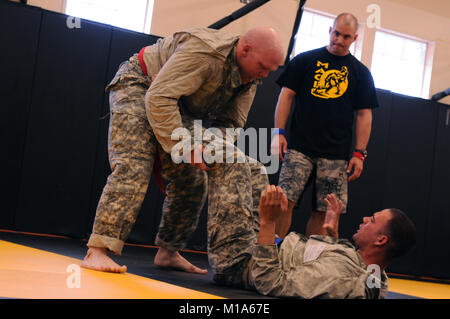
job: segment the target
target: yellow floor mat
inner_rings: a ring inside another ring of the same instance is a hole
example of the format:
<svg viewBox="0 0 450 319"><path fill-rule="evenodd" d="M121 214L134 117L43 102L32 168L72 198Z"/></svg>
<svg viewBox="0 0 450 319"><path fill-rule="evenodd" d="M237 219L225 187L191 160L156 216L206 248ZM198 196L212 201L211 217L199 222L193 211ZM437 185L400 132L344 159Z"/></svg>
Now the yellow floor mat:
<svg viewBox="0 0 450 319"><path fill-rule="evenodd" d="M0 240L0 297L13 298L52 299L188 299L222 299L221 297L189 289L147 278L127 273L123 274L113 274L90 270L79 267L81 260Z"/></svg>
<svg viewBox="0 0 450 319"><path fill-rule="evenodd" d="M222 297L131 274L112 274L80 268L81 260L29 247L0 240L0 297L7 298L54 299L200 299L223 299ZM427 282L393 278L389 278L389 291L396 293L428 299L450 299L450 285Z"/></svg>
<svg viewBox="0 0 450 319"><path fill-rule="evenodd" d="M430 299L450 299L450 284L443 284L427 282L419 281L407 280L403 279L389 278L389 291L417 297L425 298Z"/></svg>

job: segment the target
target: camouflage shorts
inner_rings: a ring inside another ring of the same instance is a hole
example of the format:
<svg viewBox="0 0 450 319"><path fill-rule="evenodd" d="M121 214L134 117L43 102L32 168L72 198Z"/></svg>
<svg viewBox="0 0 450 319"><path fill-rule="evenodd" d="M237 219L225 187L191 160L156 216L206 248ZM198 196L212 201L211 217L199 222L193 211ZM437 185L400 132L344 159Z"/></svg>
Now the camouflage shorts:
<svg viewBox="0 0 450 319"><path fill-rule="evenodd" d="M342 213L346 213L346 209L348 200L348 179L346 171L349 162L342 160L331 160L323 158L311 158L293 149L289 149L283 162L279 178L279 185L287 195L288 201L297 202L305 189L306 184L310 181L314 183L314 193L315 199L313 203L313 210L320 211L326 211L327 207L324 199L327 195L332 193L344 203Z"/></svg>

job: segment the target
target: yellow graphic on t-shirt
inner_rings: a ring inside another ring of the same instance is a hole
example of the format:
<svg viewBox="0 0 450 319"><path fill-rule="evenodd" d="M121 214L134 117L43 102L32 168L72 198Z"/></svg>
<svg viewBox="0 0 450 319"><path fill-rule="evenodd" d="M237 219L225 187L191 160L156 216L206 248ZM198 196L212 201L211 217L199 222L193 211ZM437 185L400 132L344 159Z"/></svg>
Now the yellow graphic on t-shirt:
<svg viewBox="0 0 450 319"><path fill-rule="evenodd" d="M327 70L329 65L328 63L323 63L317 60L317 67L321 67L315 71L314 82L313 87L311 90L311 94L317 97L326 99L333 98L337 98L341 96L346 92L348 85L348 69L346 66L342 66L341 70L337 70L333 69Z"/></svg>

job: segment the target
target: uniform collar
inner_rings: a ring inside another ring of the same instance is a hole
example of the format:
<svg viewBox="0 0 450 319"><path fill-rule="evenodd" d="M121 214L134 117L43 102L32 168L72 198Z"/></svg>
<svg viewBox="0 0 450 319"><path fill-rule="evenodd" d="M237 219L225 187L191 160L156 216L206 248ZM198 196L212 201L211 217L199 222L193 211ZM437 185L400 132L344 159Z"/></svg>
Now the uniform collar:
<svg viewBox="0 0 450 319"><path fill-rule="evenodd" d="M236 49L237 41L233 47L231 54L231 85L233 89L238 87L242 85L242 83L238 63L237 65Z"/></svg>

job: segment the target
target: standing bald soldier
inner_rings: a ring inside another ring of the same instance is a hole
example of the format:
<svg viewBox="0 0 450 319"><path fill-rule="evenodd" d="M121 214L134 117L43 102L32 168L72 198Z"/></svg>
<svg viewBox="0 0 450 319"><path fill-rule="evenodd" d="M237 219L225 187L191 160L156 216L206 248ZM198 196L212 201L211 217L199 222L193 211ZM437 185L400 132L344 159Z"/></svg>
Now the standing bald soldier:
<svg viewBox="0 0 450 319"><path fill-rule="evenodd" d="M255 95L258 79L266 77L270 71L276 70L283 63L284 54L279 36L272 28L258 27L250 30L242 38L218 30L199 28L177 33L160 40L155 44L144 48L122 64L106 90L110 92L110 107L111 113L108 144L109 158L112 170L98 204L93 230L87 245L89 249L82 263L82 267L109 272L126 272L126 266L120 266L108 256L108 252L120 255L124 244L134 224L145 196L156 156L160 157L163 176L168 182L160 227L155 242L160 247L154 261L157 266L176 268L184 271L203 274L208 271L193 266L177 252L184 247L196 227L207 193L207 167L204 162L175 164L171 157L172 148L179 142L170 138L176 128L186 128L193 134L193 120L202 119L204 125L210 124L222 129L243 127ZM192 144L190 158L201 158L201 149Z"/></svg>

